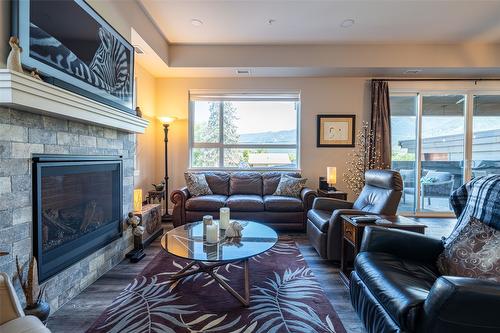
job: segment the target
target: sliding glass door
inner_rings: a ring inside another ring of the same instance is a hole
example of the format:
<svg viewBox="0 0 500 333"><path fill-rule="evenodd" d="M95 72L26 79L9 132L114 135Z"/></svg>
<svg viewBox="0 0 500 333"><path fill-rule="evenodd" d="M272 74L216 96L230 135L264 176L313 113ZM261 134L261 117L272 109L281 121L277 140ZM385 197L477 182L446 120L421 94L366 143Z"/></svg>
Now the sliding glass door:
<svg viewBox="0 0 500 333"><path fill-rule="evenodd" d="M415 94L411 95L393 95L390 97L391 117L392 167L400 172L403 179L404 189L402 199L399 206L399 210L403 212L414 212L417 202L416 198L417 157L416 159L417 144L417 110L418 96Z"/></svg>
<svg viewBox="0 0 500 333"><path fill-rule="evenodd" d="M500 174L500 95L474 95L473 112L472 154L471 167L472 178L494 174Z"/></svg>
<svg viewBox="0 0 500 333"><path fill-rule="evenodd" d="M454 190L463 184L464 166L464 145L465 123L464 116L466 95L435 95L422 97L421 137L420 172L420 212L452 212L449 203L449 197Z"/></svg>
<svg viewBox="0 0 500 333"><path fill-rule="evenodd" d="M392 168L400 172L403 179L403 195L398 211L403 214L416 215L452 215L452 210L449 203L449 197L454 190L472 178L494 174L500 174L500 94L483 94L473 91L433 92L429 90L412 93L391 93L390 103L391 112Z"/></svg>

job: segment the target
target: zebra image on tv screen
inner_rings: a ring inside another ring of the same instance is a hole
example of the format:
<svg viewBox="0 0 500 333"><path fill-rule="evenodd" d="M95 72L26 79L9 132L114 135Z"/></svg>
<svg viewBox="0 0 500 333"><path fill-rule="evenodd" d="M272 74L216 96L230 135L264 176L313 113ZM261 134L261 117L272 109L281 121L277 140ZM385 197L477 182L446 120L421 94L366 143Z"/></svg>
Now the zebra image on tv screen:
<svg viewBox="0 0 500 333"><path fill-rule="evenodd" d="M76 1L38 1L30 0L30 25L29 56L78 80L86 83L97 89L102 97L103 91L110 95L105 97L121 105L131 105L133 91L132 52L119 38L117 33L108 29L90 15Z"/></svg>

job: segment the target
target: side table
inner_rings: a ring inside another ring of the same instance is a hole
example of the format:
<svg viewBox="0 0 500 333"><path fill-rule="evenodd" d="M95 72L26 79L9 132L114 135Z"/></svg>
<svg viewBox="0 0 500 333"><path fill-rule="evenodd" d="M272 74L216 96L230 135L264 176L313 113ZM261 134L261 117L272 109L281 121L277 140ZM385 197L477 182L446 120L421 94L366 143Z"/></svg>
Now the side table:
<svg viewBox="0 0 500 333"><path fill-rule="evenodd" d="M317 189L318 197L322 197L333 198L343 200L347 200L347 194L346 192L338 191L330 191L319 189Z"/></svg>
<svg viewBox="0 0 500 333"><path fill-rule="evenodd" d="M340 272L340 277L342 281L348 289L350 283L349 278L353 268L354 259L359 252L363 236L364 228L367 226L375 226L400 229L424 234L427 226L402 216L378 216L391 222L391 224L383 224L383 225L372 222L356 222L350 218L358 215L341 215L342 221L341 255Z"/></svg>
<svg viewBox="0 0 500 333"><path fill-rule="evenodd" d="M140 212L134 212L134 215L138 216L141 220L140 225L144 227L144 233L142 236L142 241L145 247L148 245L159 236L163 234L163 230L161 220L161 208L160 204L145 204Z"/></svg>

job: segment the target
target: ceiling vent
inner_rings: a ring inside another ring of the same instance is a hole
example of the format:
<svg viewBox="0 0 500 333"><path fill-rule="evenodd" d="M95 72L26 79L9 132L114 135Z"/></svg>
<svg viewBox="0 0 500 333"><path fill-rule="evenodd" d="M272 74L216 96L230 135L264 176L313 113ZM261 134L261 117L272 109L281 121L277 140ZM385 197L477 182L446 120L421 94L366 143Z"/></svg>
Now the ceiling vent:
<svg viewBox="0 0 500 333"><path fill-rule="evenodd" d="M409 69L405 71L404 70L404 74L417 74L423 71L422 69Z"/></svg>
<svg viewBox="0 0 500 333"><path fill-rule="evenodd" d="M133 46L136 54L145 54L145 52L141 47L140 45L135 45Z"/></svg>
<svg viewBox="0 0 500 333"><path fill-rule="evenodd" d="M244 69L238 69L237 72L238 75L246 76L245 75L249 76L250 74L250 70Z"/></svg>

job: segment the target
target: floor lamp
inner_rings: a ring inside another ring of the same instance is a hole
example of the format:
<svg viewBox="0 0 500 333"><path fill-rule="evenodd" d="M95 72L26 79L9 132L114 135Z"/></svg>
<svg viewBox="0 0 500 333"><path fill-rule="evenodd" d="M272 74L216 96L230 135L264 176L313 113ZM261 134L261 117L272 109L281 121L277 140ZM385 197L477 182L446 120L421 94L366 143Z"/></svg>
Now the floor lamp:
<svg viewBox="0 0 500 333"><path fill-rule="evenodd" d="M165 173L164 177L165 181L165 213L162 217L162 222L172 222L172 216L168 212L168 182L169 178L168 173L168 133L169 125L177 119L174 117L165 116L167 117L160 117L158 118L163 125L164 131L164 140L165 156L164 154L165 162Z"/></svg>

